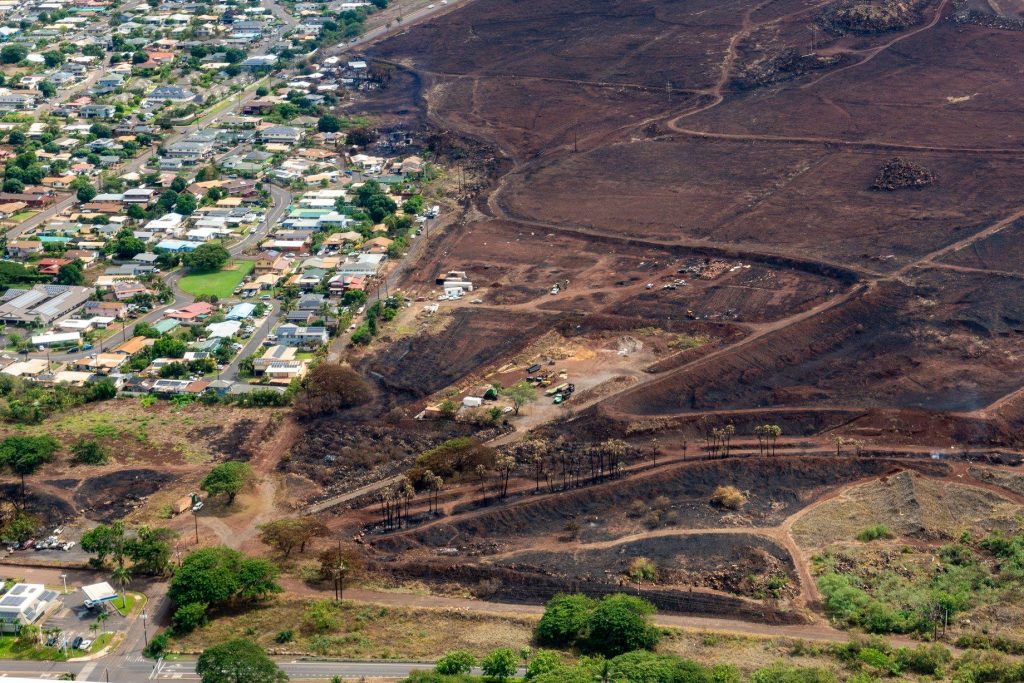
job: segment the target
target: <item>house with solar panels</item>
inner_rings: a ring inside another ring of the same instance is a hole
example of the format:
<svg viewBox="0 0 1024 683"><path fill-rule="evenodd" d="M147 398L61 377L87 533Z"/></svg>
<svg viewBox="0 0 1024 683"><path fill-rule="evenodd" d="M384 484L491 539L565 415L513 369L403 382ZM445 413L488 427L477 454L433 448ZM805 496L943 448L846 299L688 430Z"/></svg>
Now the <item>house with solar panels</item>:
<svg viewBox="0 0 1024 683"><path fill-rule="evenodd" d="M0 296L0 321L11 324L30 324L34 322L47 326L54 321L78 310L90 299L93 289L88 287L64 285L40 284L28 289L10 288Z"/></svg>
<svg viewBox="0 0 1024 683"><path fill-rule="evenodd" d="M22 626L34 623L42 617L57 598L57 592L48 590L41 584L17 583L0 598L0 633L14 633Z"/></svg>

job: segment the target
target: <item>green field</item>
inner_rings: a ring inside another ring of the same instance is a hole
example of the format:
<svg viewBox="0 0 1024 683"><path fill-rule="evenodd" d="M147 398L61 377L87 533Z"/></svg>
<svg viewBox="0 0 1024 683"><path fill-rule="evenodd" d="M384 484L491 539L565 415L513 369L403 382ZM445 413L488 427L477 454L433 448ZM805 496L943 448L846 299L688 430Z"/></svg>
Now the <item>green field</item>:
<svg viewBox="0 0 1024 683"><path fill-rule="evenodd" d="M253 270L254 263L250 261L231 261L238 266L234 271L225 269L217 272L211 273L188 275L182 278L179 283L180 289L195 296L206 295L214 295L221 299L230 297L235 289L242 281L245 276Z"/></svg>

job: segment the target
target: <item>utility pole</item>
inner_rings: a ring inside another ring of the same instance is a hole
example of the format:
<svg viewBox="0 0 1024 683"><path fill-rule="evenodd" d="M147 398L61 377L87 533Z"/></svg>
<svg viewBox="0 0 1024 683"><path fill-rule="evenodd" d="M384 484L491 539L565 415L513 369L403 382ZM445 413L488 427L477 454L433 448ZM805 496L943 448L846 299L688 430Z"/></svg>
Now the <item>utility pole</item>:
<svg viewBox="0 0 1024 683"><path fill-rule="evenodd" d="M195 526L195 541L197 545L199 544L198 523L197 511L193 507L193 514Z"/></svg>

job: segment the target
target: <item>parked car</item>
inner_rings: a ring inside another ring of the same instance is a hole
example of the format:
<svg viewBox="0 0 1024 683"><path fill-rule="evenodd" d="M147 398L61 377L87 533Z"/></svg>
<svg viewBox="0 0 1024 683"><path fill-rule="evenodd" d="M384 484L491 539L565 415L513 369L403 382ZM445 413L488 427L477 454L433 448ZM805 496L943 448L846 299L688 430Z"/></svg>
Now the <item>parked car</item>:
<svg viewBox="0 0 1024 683"><path fill-rule="evenodd" d="M81 641L81 643L76 648L81 650L86 651L90 649L93 643L92 639L86 639Z"/></svg>
<svg viewBox="0 0 1024 683"><path fill-rule="evenodd" d="M76 636L71 643L71 649L79 649L83 641L84 640L82 636Z"/></svg>

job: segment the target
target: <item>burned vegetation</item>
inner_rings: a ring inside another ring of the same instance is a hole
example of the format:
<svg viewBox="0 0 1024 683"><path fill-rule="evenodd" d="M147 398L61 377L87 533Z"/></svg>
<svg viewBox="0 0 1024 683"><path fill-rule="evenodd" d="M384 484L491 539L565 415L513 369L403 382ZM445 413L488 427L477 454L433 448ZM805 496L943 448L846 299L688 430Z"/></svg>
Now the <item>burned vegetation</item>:
<svg viewBox="0 0 1024 683"><path fill-rule="evenodd" d="M922 19L921 11L929 4L930 0L871 0L863 2L845 2L834 5L822 11L816 18L816 23L833 36L841 36L849 33L869 35L904 30L918 24Z"/></svg>

